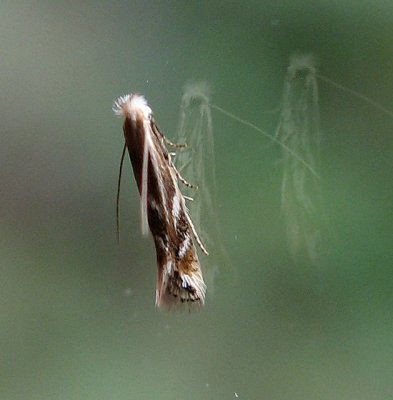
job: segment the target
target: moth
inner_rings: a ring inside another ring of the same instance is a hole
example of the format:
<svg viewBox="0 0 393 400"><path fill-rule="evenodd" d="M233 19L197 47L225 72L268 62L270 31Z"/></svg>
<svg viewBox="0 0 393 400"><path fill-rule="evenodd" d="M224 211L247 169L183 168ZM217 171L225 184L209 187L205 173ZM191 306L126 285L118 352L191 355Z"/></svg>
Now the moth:
<svg viewBox="0 0 393 400"><path fill-rule="evenodd" d="M205 300L206 287L197 253L194 244L194 238L204 254L208 253L198 236L187 210L184 198L179 188L179 181L188 186L192 186L180 176L172 161L171 154L167 151L166 144L177 148L177 145L169 141L159 129L154 119L152 111L144 97L138 94L130 94L118 98L114 103L113 110L115 114L124 117L123 129L125 141L141 200L142 231L147 234L147 225L153 237L155 245L157 262L156 307L169 308L186 302L190 304L203 305Z"/></svg>

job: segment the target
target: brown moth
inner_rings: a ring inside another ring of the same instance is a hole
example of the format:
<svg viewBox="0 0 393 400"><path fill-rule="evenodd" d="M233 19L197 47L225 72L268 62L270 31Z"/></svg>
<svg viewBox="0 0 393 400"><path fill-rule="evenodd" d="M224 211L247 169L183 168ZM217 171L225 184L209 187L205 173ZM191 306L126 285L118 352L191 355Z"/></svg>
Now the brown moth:
<svg viewBox="0 0 393 400"><path fill-rule="evenodd" d="M170 308L185 302L200 305L204 304L206 287L197 254L193 242L193 237L203 252L208 254L197 234L186 208L185 200L178 186L178 180L185 184L190 186L180 175L174 165L165 145L177 146L169 141L161 132L155 122L152 111L144 97L138 94L130 94L119 98L114 104L113 111L118 115L124 117L123 131L127 148L141 199L142 231L147 233L147 223L155 242L157 264L156 307Z"/></svg>

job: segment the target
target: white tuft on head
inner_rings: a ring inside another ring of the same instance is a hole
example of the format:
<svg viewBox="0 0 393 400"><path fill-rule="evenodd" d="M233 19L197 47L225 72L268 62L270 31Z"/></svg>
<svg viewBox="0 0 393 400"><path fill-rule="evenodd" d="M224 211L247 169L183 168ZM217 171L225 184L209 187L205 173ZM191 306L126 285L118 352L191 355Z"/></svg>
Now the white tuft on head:
<svg viewBox="0 0 393 400"><path fill-rule="evenodd" d="M209 86L207 82L201 81L199 82L191 82L186 84L183 89L182 103L182 107L184 108L188 107L194 103L200 105L205 105L210 103L211 88Z"/></svg>
<svg viewBox="0 0 393 400"><path fill-rule="evenodd" d="M316 69L317 61L314 55L310 54L294 53L290 58L290 64L288 68L288 70L289 74L294 75L297 71L304 70L308 70L311 74L315 74L316 73Z"/></svg>
<svg viewBox="0 0 393 400"><path fill-rule="evenodd" d="M143 118L149 119L152 113L151 109L148 105L146 99L142 95L136 94L129 94L124 96L120 96L114 103L112 109L116 115L123 116L126 118L130 118L135 122L137 114L142 114Z"/></svg>

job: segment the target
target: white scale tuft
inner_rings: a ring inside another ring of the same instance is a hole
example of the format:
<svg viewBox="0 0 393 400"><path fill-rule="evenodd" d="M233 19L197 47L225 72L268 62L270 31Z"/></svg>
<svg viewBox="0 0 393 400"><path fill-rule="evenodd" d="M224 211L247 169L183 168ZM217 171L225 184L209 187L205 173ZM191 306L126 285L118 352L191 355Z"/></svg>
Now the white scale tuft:
<svg viewBox="0 0 393 400"><path fill-rule="evenodd" d="M136 94L127 94L129 95L120 96L114 103L112 109L116 115L127 117L130 117L135 122L137 113L141 113L145 119L149 119L152 113L151 109L148 105L146 99L142 95Z"/></svg>

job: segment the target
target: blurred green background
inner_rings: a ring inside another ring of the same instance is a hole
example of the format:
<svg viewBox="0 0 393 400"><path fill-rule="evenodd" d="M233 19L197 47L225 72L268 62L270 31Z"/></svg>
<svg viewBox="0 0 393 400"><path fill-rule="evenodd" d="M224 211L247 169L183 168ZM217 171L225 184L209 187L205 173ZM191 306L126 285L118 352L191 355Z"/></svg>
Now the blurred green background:
<svg viewBox="0 0 393 400"><path fill-rule="evenodd" d="M0 219L0 400L77 399L207 399L376 400L393 398L393 234L393 119L335 88L320 82L322 184L330 233L322 263L316 266L305 260L293 261L286 246L284 221L280 209L281 149L268 143L264 137L213 110L219 207L223 241L231 262L223 261L214 289L210 291L205 309L196 313L163 313L154 308L156 266L153 242L140 236L138 193L127 159L122 192L122 240L117 246L115 231L115 200L118 166L123 142L121 122L111 111L112 102L120 95L135 91L145 94L163 131L171 139L176 131L182 87L189 80L207 79L213 87L213 102L273 133L279 114L266 112L279 108L289 56L296 50L315 53L321 73L393 109L393 3L389 1L110 1L1 1L0 6Z"/></svg>

